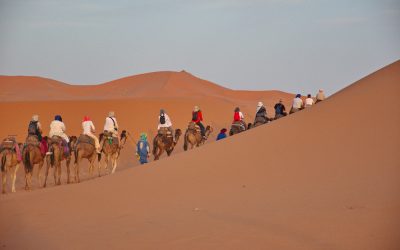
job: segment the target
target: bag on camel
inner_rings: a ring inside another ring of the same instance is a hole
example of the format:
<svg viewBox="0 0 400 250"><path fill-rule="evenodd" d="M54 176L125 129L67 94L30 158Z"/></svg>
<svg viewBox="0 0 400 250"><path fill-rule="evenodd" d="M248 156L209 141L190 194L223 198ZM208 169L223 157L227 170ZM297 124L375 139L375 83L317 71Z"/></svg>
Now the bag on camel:
<svg viewBox="0 0 400 250"><path fill-rule="evenodd" d="M36 135L37 133L37 122L32 121L29 123L28 130L28 134L32 135Z"/></svg>
<svg viewBox="0 0 400 250"><path fill-rule="evenodd" d="M160 124L165 124L166 122L165 116L166 115L162 114L160 116Z"/></svg>

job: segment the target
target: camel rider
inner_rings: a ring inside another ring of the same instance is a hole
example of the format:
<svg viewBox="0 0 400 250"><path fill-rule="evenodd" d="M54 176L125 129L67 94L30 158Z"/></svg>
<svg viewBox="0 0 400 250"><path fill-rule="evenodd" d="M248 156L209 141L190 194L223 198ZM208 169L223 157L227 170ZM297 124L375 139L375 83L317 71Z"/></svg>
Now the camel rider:
<svg viewBox="0 0 400 250"><path fill-rule="evenodd" d="M302 109L303 107L303 102L301 98L301 95L299 94L297 94L293 100L292 107L290 111L290 113L294 113Z"/></svg>
<svg viewBox="0 0 400 250"><path fill-rule="evenodd" d="M308 94L306 100L305 98L305 102L304 107L306 108L311 107L314 103L314 101L312 97L311 98L311 94Z"/></svg>
<svg viewBox="0 0 400 250"><path fill-rule="evenodd" d="M147 134L145 133L141 133L140 138L140 139L137 144L136 150L136 154L138 157L141 165L142 164L148 163L148 159L150 156L150 151L149 144L147 140Z"/></svg>
<svg viewBox="0 0 400 250"><path fill-rule="evenodd" d="M88 136L92 138L94 140L95 144L96 151L99 155L101 153L100 148L100 144L98 138L92 133L95 133L95 128L93 123L89 117L88 116L84 116L82 124L83 132L83 134Z"/></svg>
<svg viewBox="0 0 400 250"><path fill-rule="evenodd" d="M201 121L203 121L202 112L198 106L195 106L192 113L192 121L200 127L202 137L205 138L205 128Z"/></svg>
<svg viewBox="0 0 400 250"><path fill-rule="evenodd" d="M104 128L104 132L108 132L112 133L112 136L118 138L118 142L119 144L118 131L118 125L117 120L116 120L114 111L110 111L108 115L108 117L106 117L105 122Z"/></svg>
<svg viewBox="0 0 400 250"><path fill-rule="evenodd" d="M236 107L234 111L234 118L233 123L238 122L241 124L242 130L245 130L246 129L246 125L244 120L244 116L242 112L241 112L239 107Z"/></svg>
<svg viewBox="0 0 400 250"><path fill-rule="evenodd" d="M317 103L321 101L325 100L325 95L323 89L319 89L318 93L316 95L316 102L314 103Z"/></svg>
<svg viewBox="0 0 400 250"><path fill-rule="evenodd" d="M279 118L287 115L287 113L284 104L283 106L283 102L281 98L278 103L274 105L275 113L275 118Z"/></svg>
<svg viewBox="0 0 400 250"><path fill-rule="evenodd" d="M160 109L160 114L158 118L159 122L158 126L158 130L159 132L160 128L167 128L169 132L170 131L173 138L174 138L173 128L172 127L172 123L170 118L167 113L166 113L164 109ZM174 140L175 142L175 139Z"/></svg>
<svg viewBox="0 0 400 250"><path fill-rule="evenodd" d="M67 143L69 142L69 138L65 133L66 129L65 125L62 120L62 118L60 115L56 115L53 121L51 122L50 127L49 137L58 136L62 138Z"/></svg>
<svg viewBox="0 0 400 250"><path fill-rule="evenodd" d="M39 121L39 116L37 115L33 115L31 120L28 126L28 135L34 135L38 137L39 142L43 141L42 140L42 129L41 125Z"/></svg>
<svg viewBox="0 0 400 250"><path fill-rule="evenodd" d="M256 109L256 113L255 122L258 121L264 123L266 123L268 121L266 109L263 104L262 102L258 102L257 108Z"/></svg>

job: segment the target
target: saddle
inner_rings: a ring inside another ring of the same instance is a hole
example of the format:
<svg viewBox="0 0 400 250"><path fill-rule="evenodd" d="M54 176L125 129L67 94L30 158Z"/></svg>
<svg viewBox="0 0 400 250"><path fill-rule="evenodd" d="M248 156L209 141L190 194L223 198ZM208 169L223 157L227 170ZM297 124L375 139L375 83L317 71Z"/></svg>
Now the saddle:
<svg viewBox="0 0 400 250"><path fill-rule="evenodd" d="M188 129L189 130L190 130L196 133L201 133L201 131L200 126L193 122L189 122Z"/></svg>
<svg viewBox="0 0 400 250"><path fill-rule="evenodd" d="M62 150L65 156L68 156L70 152L69 146L65 139L62 138L62 137L54 135L48 141L49 145L53 144L57 144Z"/></svg>
<svg viewBox="0 0 400 250"><path fill-rule="evenodd" d="M236 127L238 127L240 131L245 131L246 129L246 128L245 124L241 121L234 121L231 126L233 127L231 128Z"/></svg>
<svg viewBox="0 0 400 250"><path fill-rule="evenodd" d="M172 133L168 128L164 127L163 127L159 129L158 132L159 135L167 137L173 137L172 134Z"/></svg>
<svg viewBox="0 0 400 250"><path fill-rule="evenodd" d="M13 137L8 137L4 139L1 143L0 148L1 150L6 149L11 149L15 150L15 147L17 143L15 138Z"/></svg>
<svg viewBox="0 0 400 250"><path fill-rule="evenodd" d="M77 146L80 143L87 143L91 145L95 146L95 144L94 139L87 135L85 135L81 134L78 138L76 144Z"/></svg>
<svg viewBox="0 0 400 250"><path fill-rule="evenodd" d="M28 135L25 142L25 145L29 145L38 146L38 147L40 146L40 142L37 136L38 135Z"/></svg>
<svg viewBox="0 0 400 250"><path fill-rule="evenodd" d="M49 143L51 144L53 143L60 144L66 144L66 141L64 140L59 136L53 136L49 139Z"/></svg>
<svg viewBox="0 0 400 250"><path fill-rule="evenodd" d="M256 115L254 123L267 123L267 119L265 117L257 116Z"/></svg>
<svg viewBox="0 0 400 250"><path fill-rule="evenodd" d="M104 140L108 142L111 146L111 144L119 145L119 141L117 137L114 137L112 132L106 131L104 133Z"/></svg>

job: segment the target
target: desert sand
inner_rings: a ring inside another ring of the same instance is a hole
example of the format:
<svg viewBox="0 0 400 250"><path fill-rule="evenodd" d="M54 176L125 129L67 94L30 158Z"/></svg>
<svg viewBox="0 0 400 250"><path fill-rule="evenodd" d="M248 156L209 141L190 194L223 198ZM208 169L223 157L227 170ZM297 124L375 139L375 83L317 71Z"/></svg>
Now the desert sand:
<svg viewBox="0 0 400 250"><path fill-rule="evenodd" d="M134 160L132 146L124 148L117 173L84 181L79 184L64 185L44 189L39 187L30 192L22 191L22 174L18 178L17 194L0 195L0 246L5 249L128 249L376 249L399 249L400 169L400 112L392 107L399 107L400 79L400 60L358 81L313 107L265 125L214 143L215 134L206 145L188 152L182 152L182 141L178 145L179 150L171 157L140 166ZM0 135L17 134L18 140L23 141L27 123L33 113L38 113L43 124L49 124L53 114L61 113L71 134L79 134L81 117L86 114L92 117L96 126L100 129L108 110L115 110L119 123L136 137L140 131L147 131L151 135L155 133L159 108L164 107L172 117L175 128L186 128L193 105L200 105L205 115L205 122L218 129L229 126L235 105L242 107L249 122L254 118L255 104L260 100L266 103L270 116L272 105L280 98L284 98L287 109L293 95L277 91L267 92L233 91L196 78L185 72L154 73L154 79L148 74L141 75L142 79L150 76L154 84L129 84L136 76L96 86L81 87L82 92L73 86L51 81L56 86L69 89L61 99L51 89L45 96L27 91L31 85L25 84L23 94L17 91L16 84L7 85L14 98L1 101L1 122Z"/></svg>

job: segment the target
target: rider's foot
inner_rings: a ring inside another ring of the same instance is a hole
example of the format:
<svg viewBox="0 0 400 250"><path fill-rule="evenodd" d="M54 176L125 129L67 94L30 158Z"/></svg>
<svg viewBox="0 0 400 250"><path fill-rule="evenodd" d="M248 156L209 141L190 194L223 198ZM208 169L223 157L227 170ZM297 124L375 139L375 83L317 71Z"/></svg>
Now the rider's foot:
<svg viewBox="0 0 400 250"><path fill-rule="evenodd" d="M46 152L46 155L52 155L52 152Z"/></svg>

